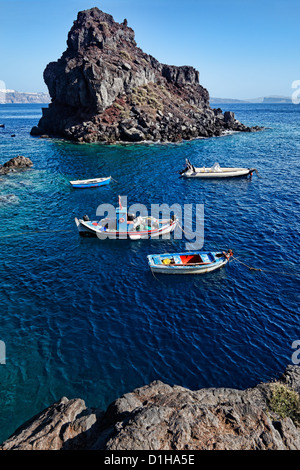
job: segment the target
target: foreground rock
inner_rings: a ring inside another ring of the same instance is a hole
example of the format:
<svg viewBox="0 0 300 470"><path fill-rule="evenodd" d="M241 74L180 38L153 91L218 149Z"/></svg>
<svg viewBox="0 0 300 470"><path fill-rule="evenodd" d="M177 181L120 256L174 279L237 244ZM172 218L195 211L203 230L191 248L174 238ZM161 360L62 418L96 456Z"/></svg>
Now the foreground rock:
<svg viewBox="0 0 300 470"><path fill-rule="evenodd" d="M81 142L107 142L124 141L128 142L153 141L166 141L171 142L201 137L218 136L227 131L244 131L249 132L260 129L247 127L236 120L232 112L222 113L222 109L210 109L208 91L199 84L199 72L190 66L177 67L159 63L154 57L143 52L136 44L133 30L127 26L127 19L121 24L114 21L112 16L104 13L96 7L79 13L76 21L68 34L67 49L58 61L48 64L44 72L44 80L48 87L52 102L49 107L43 109L43 116L38 125L32 129L31 135L49 134Z"/></svg>
<svg viewBox="0 0 300 470"><path fill-rule="evenodd" d="M13 172L19 169L22 169L30 167L34 164L33 163L29 158L19 155L20 156L14 157L7 162L2 165L0 165L0 175L4 175L8 173Z"/></svg>
<svg viewBox="0 0 300 470"><path fill-rule="evenodd" d="M235 450L263 450L267 449L282 450L300 450L300 410L299 403L300 381L300 367L289 365L285 373L277 383L265 383L244 391L232 389L204 389L192 391L179 386L172 387L158 381L127 394L118 399L110 405L105 413L99 410L87 408L83 400L63 398L23 425L2 445L1 450L73 450L77 449L96 450Z"/></svg>

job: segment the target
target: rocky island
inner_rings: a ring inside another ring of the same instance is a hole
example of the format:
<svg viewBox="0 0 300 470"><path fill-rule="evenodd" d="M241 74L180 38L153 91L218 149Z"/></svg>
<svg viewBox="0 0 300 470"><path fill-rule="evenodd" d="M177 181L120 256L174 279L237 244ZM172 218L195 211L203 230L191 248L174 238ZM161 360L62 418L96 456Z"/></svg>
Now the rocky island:
<svg viewBox="0 0 300 470"><path fill-rule="evenodd" d="M158 450L300 450L300 367L289 365L278 380L261 384L245 390L222 388L209 388L193 391L180 386L171 386L157 381L126 394L114 401L105 411L88 408L82 399L68 399L64 397L28 421L0 446L1 450Z"/></svg>
<svg viewBox="0 0 300 470"><path fill-rule="evenodd" d="M112 16L101 11L97 7L80 12L68 35L67 48L58 61L49 63L44 72L44 79L51 97L51 102L48 108L44 108L42 117L37 126L33 127L31 134L57 136L79 142L100 142L113 143L118 141L131 142L151 141L174 142L202 137L219 136L229 131L257 131L259 127L248 127L236 120L232 111L223 113L220 108L212 109L209 103L209 93L199 82L199 72L191 66L175 66L163 64L137 47L134 32L128 25L126 19L120 24L114 21Z"/></svg>

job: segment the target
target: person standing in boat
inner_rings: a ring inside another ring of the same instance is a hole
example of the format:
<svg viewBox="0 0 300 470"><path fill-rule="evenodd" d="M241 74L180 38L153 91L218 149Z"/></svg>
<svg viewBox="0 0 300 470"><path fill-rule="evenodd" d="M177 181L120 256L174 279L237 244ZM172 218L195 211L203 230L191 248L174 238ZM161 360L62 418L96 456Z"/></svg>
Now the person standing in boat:
<svg viewBox="0 0 300 470"><path fill-rule="evenodd" d="M127 214L126 212L126 217L127 225L133 225L134 223L135 216L132 214ZM123 210L123 208L121 200L121 196L120 195L118 196L119 208L121 210ZM123 218L122 219L121 217L120 222L124 222L126 220L122 220Z"/></svg>

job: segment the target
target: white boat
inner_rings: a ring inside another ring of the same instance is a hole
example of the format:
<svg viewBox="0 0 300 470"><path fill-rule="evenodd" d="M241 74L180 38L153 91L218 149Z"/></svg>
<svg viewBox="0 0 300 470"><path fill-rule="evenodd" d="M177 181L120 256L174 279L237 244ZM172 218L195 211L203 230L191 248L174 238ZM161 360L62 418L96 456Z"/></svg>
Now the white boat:
<svg viewBox="0 0 300 470"><path fill-rule="evenodd" d="M86 188L97 187L109 184L111 180L111 176L107 177L97 178L92 179L82 180L70 181L70 184L75 188Z"/></svg>
<svg viewBox="0 0 300 470"><path fill-rule="evenodd" d="M233 253L231 249L226 252L190 252L162 254L148 255L148 263L152 272L166 274L202 274L216 270L226 265Z"/></svg>
<svg viewBox="0 0 300 470"><path fill-rule="evenodd" d="M194 178L228 178L232 177L245 176L250 175L251 177L254 171L258 174L257 170L253 168L245 168L225 167L221 167L217 162L211 167L194 167L186 158L186 167L180 172L181 176L185 177Z"/></svg>
<svg viewBox="0 0 300 470"><path fill-rule="evenodd" d="M157 219L153 217L145 216L135 216L127 213L127 208L120 205L120 206L115 209L116 215L114 219L106 217L96 221L91 221L88 216L85 216L81 219L75 218L75 222L81 237L88 237L95 236L101 239L129 239L134 240L158 238L160 236L173 232L178 222L176 215L169 219Z"/></svg>
<svg viewBox="0 0 300 470"><path fill-rule="evenodd" d="M115 224L109 225L111 221L102 218L100 221L93 221L87 220L85 215L84 219L75 218L75 222L79 231L79 235L83 237L96 236L100 239L124 239L128 238L134 240L158 238L160 236L173 232L176 226L178 221L176 218L172 219L159 220L152 217L142 217L140 216L133 220L133 224L128 225L124 229L118 228L112 228L119 224Z"/></svg>

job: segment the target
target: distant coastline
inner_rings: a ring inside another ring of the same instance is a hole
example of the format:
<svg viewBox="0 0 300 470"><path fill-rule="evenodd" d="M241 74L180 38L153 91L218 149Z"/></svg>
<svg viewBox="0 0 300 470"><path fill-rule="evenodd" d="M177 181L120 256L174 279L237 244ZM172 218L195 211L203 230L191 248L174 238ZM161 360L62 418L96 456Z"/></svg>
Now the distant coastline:
<svg viewBox="0 0 300 470"><path fill-rule="evenodd" d="M17 104L36 103L49 104L51 100L49 93L43 92L20 92L13 90L0 90L0 104ZM267 103L271 104L282 103L292 103L292 98L285 96L279 96L273 95L275 96L257 97L259 98L241 100L233 98L210 97L210 104L219 103L234 103L238 104L247 103Z"/></svg>
<svg viewBox="0 0 300 470"><path fill-rule="evenodd" d="M2 90L0 88L0 104L9 104L36 103L49 104L51 100L49 93L43 92L19 92L15 90L8 90L10 89ZM258 98L242 100L233 98L210 97L210 104L219 103L271 103L292 103L292 99L289 97L277 95L271 95L273 96L260 97Z"/></svg>
<svg viewBox="0 0 300 470"><path fill-rule="evenodd" d="M0 90L0 104L14 104L41 103L48 104L51 100L49 94L44 92L31 92L33 93L25 92L20 92L13 90Z"/></svg>
<svg viewBox="0 0 300 470"><path fill-rule="evenodd" d="M290 97L282 96L278 96L274 95L274 96L261 97L252 99L242 100L231 98L233 99L227 98L220 98L212 97L210 98L210 102L211 104L218 103L238 103L236 104L243 103L248 103L246 104L253 103L253 104L260 103L278 104L287 103L292 103L292 99Z"/></svg>

